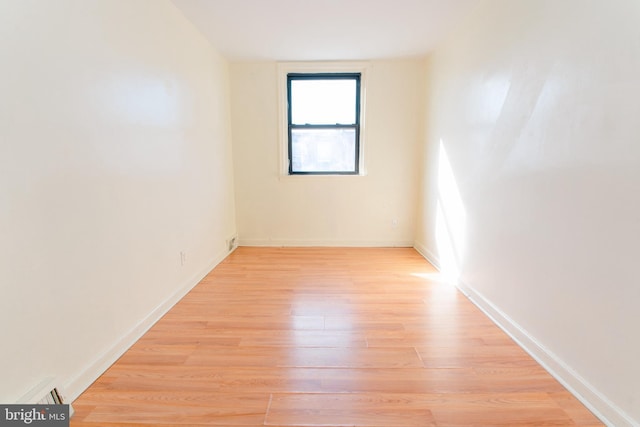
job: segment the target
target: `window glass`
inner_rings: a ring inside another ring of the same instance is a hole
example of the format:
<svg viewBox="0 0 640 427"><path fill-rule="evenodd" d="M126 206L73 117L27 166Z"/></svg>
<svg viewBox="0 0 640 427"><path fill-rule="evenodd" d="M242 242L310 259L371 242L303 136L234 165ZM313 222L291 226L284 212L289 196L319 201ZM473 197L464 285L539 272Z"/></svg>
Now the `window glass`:
<svg viewBox="0 0 640 427"><path fill-rule="evenodd" d="M355 79L345 80L305 80L291 80L291 92L292 124L356 124L356 93L357 87Z"/></svg>
<svg viewBox="0 0 640 427"><path fill-rule="evenodd" d="M348 172L353 171L356 159L356 133L353 128L333 129L303 129L292 129L292 170L300 172L328 171L337 172Z"/></svg>
<svg viewBox="0 0 640 427"><path fill-rule="evenodd" d="M359 167L359 151L360 74L287 74L288 124L288 146L289 174L357 174Z"/></svg>

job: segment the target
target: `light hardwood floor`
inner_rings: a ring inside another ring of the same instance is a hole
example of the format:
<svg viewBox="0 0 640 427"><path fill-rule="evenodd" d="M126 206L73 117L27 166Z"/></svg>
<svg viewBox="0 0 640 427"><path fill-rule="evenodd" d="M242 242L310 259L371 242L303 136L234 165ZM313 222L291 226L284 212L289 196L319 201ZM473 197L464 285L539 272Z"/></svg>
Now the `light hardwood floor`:
<svg viewBox="0 0 640 427"><path fill-rule="evenodd" d="M78 427L200 425L247 426L584 426L603 425L554 379L453 287L440 281L436 270L411 248L255 248L241 247L220 264L84 393L73 403L76 413L70 425Z"/></svg>

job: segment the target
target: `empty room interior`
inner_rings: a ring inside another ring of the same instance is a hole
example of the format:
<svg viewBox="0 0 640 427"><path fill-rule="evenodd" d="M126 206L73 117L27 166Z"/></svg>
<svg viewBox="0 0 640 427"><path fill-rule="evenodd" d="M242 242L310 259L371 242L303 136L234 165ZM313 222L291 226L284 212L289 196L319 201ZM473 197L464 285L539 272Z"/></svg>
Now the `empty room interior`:
<svg viewBox="0 0 640 427"><path fill-rule="evenodd" d="M634 266L640 233L640 2L633 0L0 0L0 341L0 404L34 404L55 388L73 408L72 427L202 425L245 426L640 426L640 282Z"/></svg>

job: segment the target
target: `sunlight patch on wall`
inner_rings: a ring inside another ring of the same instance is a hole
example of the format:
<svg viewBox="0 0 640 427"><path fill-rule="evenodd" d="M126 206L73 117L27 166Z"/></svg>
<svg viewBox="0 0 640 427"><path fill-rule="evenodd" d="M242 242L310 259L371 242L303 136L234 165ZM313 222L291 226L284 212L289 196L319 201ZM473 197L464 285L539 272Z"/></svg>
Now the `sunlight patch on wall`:
<svg viewBox="0 0 640 427"><path fill-rule="evenodd" d="M461 265L465 249L466 233L466 212L444 143L440 139L439 148L437 183L438 191L437 195L436 230L436 241L440 262L440 268L443 276L453 284L459 279Z"/></svg>
<svg viewBox="0 0 640 427"><path fill-rule="evenodd" d="M472 102L469 106L469 118L471 122L478 124L492 124L496 122L500 116L504 107L505 102L511 86L510 78L507 76L494 75L485 79L471 89L470 98Z"/></svg>

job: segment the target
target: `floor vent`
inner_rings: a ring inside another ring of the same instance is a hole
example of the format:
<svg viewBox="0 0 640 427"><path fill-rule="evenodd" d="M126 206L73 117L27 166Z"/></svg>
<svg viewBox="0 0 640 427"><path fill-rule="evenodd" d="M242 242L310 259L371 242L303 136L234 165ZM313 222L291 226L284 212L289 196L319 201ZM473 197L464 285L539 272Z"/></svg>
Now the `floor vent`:
<svg viewBox="0 0 640 427"><path fill-rule="evenodd" d="M59 392L57 388L54 388L36 403L41 404L64 404L64 400Z"/></svg>
<svg viewBox="0 0 640 427"><path fill-rule="evenodd" d="M237 236L234 236L227 240L228 251L230 252L236 249L237 245Z"/></svg>
<svg viewBox="0 0 640 427"><path fill-rule="evenodd" d="M54 377L47 377L34 387L30 391L14 403L19 404L42 404L46 405L67 404L65 400L64 395L55 385L58 380ZM74 412L72 405L69 403L69 416L72 416Z"/></svg>
<svg viewBox="0 0 640 427"><path fill-rule="evenodd" d="M51 405L66 404L64 397L57 388L54 388L50 391L38 401L35 403L45 405ZM73 417L74 411L73 406L69 403L69 417Z"/></svg>

